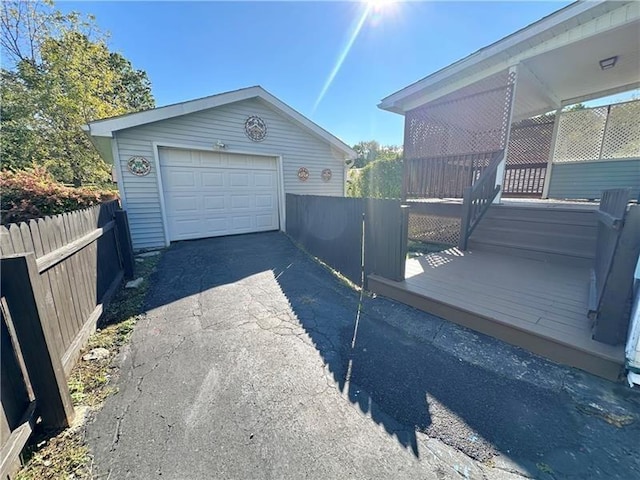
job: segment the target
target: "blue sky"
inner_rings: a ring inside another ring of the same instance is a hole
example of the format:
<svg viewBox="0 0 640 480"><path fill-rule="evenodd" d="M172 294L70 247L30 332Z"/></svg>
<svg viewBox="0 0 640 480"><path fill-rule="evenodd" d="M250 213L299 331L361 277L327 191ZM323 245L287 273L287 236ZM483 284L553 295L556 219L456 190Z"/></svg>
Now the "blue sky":
<svg viewBox="0 0 640 480"><path fill-rule="evenodd" d="M348 143L374 139L384 144L403 144L403 117L380 110L376 106L383 97L513 32L566 5L571 2L412 2L391 4L368 15L346 54L346 49L367 5L357 2L239 2L57 2L56 8L94 14L99 27L110 32L110 48L123 54L135 67L146 71L151 81L156 102L159 106L259 84L286 103ZM342 54L344 60L321 99L320 94Z"/></svg>

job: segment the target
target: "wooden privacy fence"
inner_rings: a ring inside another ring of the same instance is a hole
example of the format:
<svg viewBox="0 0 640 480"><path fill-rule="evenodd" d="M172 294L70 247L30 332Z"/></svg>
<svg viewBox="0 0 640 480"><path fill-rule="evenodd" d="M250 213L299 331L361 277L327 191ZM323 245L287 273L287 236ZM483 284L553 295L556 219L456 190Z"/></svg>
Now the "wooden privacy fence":
<svg viewBox="0 0 640 480"><path fill-rule="evenodd" d="M598 228L595 258L590 296L590 315L594 319L593 336L595 340L614 345L623 343L626 338L631 309L631 304L633 285L633 273L640 251L640 205L628 206L631 190L627 189L611 189L603 192L598 215Z"/></svg>
<svg viewBox="0 0 640 480"><path fill-rule="evenodd" d="M0 423L2 458L1 475L4 479L16 464L18 455L30 435L35 417L39 415L45 427L58 428L67 426L74 415L67 384L67 377L77 360L81 349L93 331L105 305L116 290L124 276L132 276L133 260L126 213L118 208L118 202L114 201L83 210L0 227L1 278L2 404Z"/></svg>
<svg viewBox="0 0 640 480"><path fill-rule="evenodd" d="M286 203L286 230L289 236L311 253L358 285L363 285L366 289L367 276L372 273L393 280L404 280L406 254L408 215L406 209L399 200L384 200L287 194Z"/></svg>

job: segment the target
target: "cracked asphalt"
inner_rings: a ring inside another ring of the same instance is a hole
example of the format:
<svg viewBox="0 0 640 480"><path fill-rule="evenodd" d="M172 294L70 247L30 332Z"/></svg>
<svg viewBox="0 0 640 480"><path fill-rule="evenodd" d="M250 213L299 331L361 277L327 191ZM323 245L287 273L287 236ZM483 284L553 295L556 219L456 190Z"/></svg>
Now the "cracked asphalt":
<svg viewBox="0 0 640 480"><path fill-rule="evenodd" d="M523 351L390 300L360 296L279 233L266 233L174 243L164 254L152 279L144 317L136 326L130 345L121 352L117 394L110 397L87 428L87 441L94 458L96 478L166 478L173 479L246 478L406 478L445 479L594 478L623 479L640 478L640 396L632 390L547 361Z"/></svg>

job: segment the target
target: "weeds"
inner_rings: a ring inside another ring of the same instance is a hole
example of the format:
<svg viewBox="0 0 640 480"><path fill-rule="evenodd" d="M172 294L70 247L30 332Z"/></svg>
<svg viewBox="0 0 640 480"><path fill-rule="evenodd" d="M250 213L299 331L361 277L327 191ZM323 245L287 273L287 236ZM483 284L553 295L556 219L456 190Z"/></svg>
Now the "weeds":
<svg viewBox="0 0 640 480"><path fill-rule="evenodd" d="M113 362L120 350L130 339L136 323L142 314L148 285L148 278L159 260L159 256L151 256L136 262L135 278L143 277L144 281L137 289L129 289L121 288L106 309L98 325L96 332L91 336L80 356L96 348L104 348L109 350L109 356L101 360L84 361L80 359L72 371L68 381L71 397L78 416L81 411L95 411L99 409L107 397L118 391L113 383L118 371L117 362ZM57 432L37 431L23 454L24 466L17 475L16 480L67 479L91 479L91 457L85 444L83 427L80 426Z"/></svg>

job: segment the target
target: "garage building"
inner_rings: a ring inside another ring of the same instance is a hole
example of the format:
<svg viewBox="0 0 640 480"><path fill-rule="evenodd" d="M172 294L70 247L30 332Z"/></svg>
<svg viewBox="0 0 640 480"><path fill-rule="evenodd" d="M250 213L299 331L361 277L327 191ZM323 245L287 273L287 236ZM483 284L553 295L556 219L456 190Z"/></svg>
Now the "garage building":
<svg viewBox="0 0 640 480"><path fill-rule="evenodd" d="M172 241L273 230L285 230L285 193L337 196L345 196L347 164L357 155L350 147L258 86L257 86L122 116L91 122L84 128L103 158L113 166L123 206L128 212L134 249L143 249L167 246Z"/></svg>

